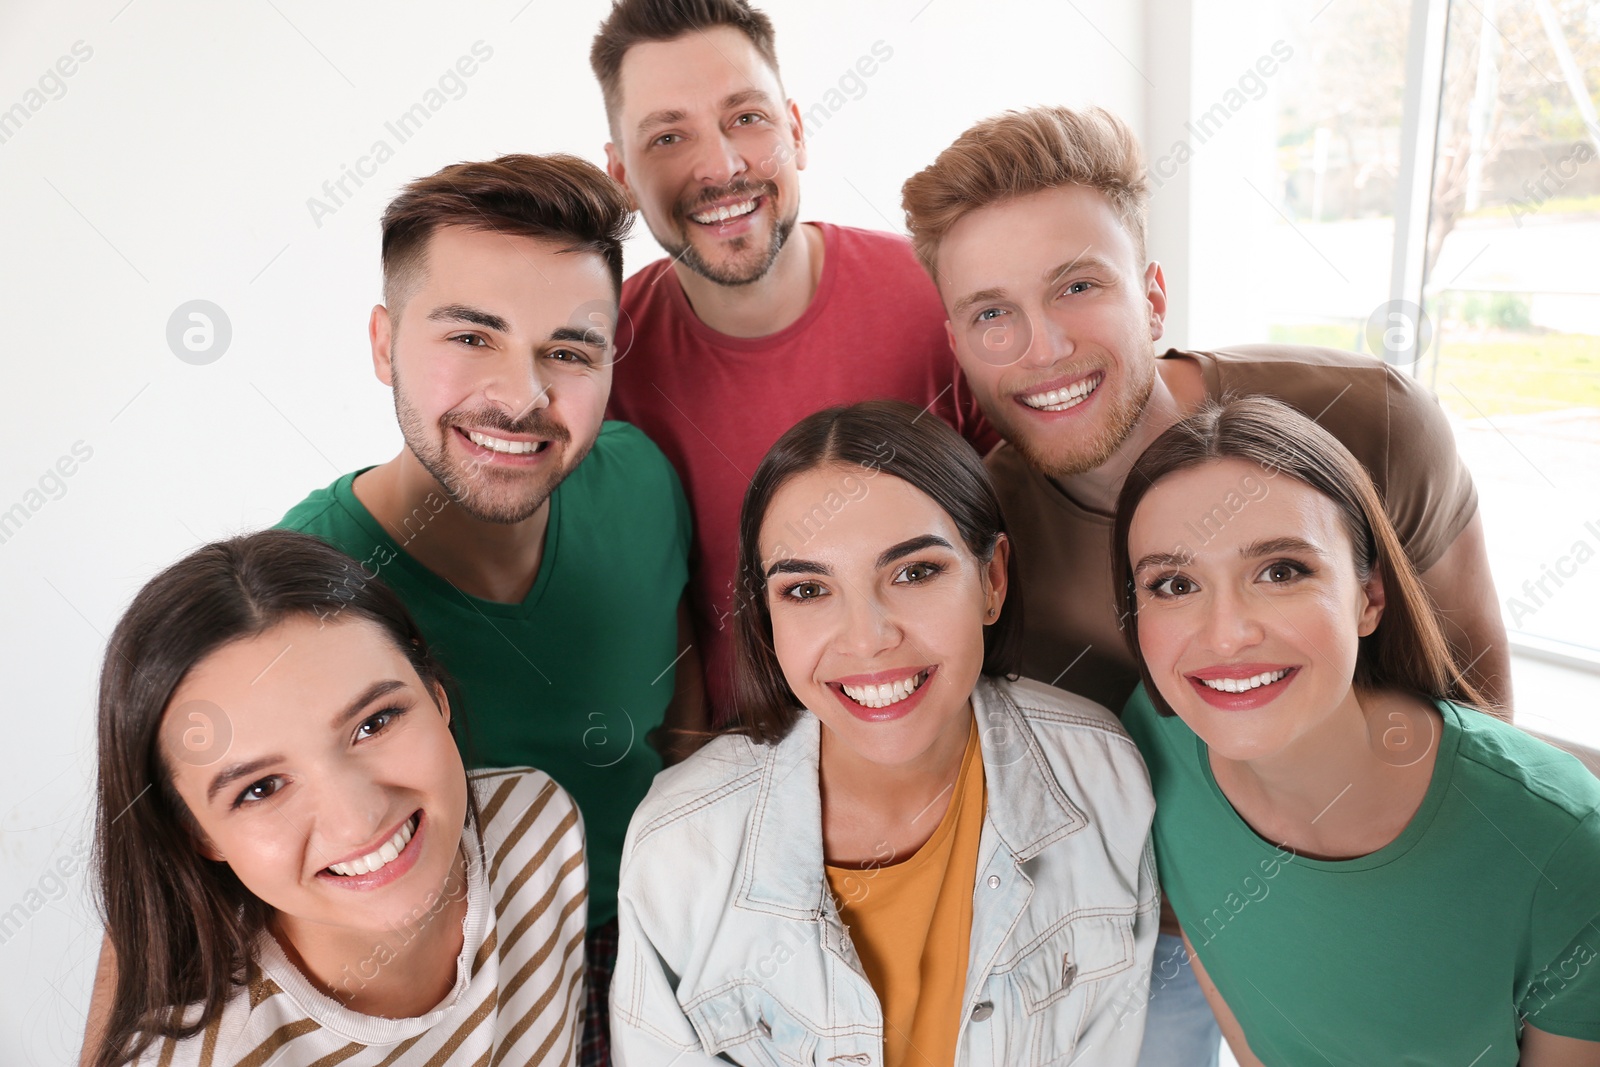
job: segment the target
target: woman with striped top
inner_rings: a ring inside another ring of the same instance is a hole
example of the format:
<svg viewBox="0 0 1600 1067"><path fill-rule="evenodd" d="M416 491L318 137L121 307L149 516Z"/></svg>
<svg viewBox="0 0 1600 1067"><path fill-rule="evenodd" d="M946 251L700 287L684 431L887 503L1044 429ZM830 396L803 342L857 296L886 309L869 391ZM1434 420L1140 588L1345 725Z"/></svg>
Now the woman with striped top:
<svg viewBox="0 0 1600 1067"><path fill-rule="evenodd" d="M344 556L309 536L276 529L207 545L158 575L140 592L111 637L101 677L96 868L104 920L120 966L109 1021L88 1060L97 1066L223 1067L270 1062L274 1067L574 1063L581 1002L587 891L581 820L569 796L543 772L515 768L467 774L453 739L445 679L400 600L376 578L352 583Z"/></svg>

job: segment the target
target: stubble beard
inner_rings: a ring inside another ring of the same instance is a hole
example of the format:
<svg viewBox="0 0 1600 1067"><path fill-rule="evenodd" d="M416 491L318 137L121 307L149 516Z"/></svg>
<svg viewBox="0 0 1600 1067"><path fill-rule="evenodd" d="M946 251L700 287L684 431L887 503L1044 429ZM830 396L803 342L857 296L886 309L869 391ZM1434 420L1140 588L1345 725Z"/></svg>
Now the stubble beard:
<svg viewBox="0 0 1600 1067"><path fill-rule="evenodd" d="M1137 364L1145 367L1144 377L1131 381L1122 396L1105 396L1106 411L1102 428L1093 438L1069 452L1051 448L1048 442L1040 439L1042 435L1016 432L1017 422L1008 414L1001 418L990 417L1002 434L1032 468L1053 479L1060 480L1088 473L1106 464L1128 440L1140 422L1154 387L1156 371L1152 360Z"/></svg>
<svg viewBox="0 0 1600 1067"><path fill-rule="evenodd" d="M730 260L722 264L708 262L688 236L688 227L699 225L686 216L695 208L678 207L672 221L679 227L672 235L655 234L657 241L675 262L681 262L696 274L718 285L736 287L752 284L768 274L798 222L798 204L793 211L777 220L772 227L764 250L749 254L756 247L753 236L742 236L726 243L733 255ZM710 200L723 198L730 192L747 192L767 198L770 203L776 203L776 187L769 184L766 188L735 188L731 190L719 190Z"/></svg>

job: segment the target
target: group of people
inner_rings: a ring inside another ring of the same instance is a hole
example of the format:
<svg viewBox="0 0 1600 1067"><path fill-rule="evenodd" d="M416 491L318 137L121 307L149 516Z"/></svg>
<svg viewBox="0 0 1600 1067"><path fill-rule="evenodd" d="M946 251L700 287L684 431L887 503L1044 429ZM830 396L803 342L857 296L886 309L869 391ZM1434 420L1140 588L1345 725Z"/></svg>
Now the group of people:
<svg viewBox="0 0 1600 1067"><path fill-rule="evenodd" d="M906 238L798 219L804 117L782 89L772 23L744 0L616 0L590 51L610 125L606 172L571 155L517 155L451 166L407 185L382 217L383 298L369 324L374 372L392 391L404 449L308 495L275 528L202 546L148 582L109 638L100 685L96 871L106 933L82 1062L95 1066L515 1064L1207 1065L1225 1036L1241 1064L1600 1065L1600 784L1579 762L1512 727L1509 664L1473 486L1435 399L1407 375L1365 355L1278 345L1160 353L1167 280L1145 252L1147 184L1137 139L1109 112L1044 106L979 122L904 185ZM623 278L622 243L636 210L669 257Z"/></svg>

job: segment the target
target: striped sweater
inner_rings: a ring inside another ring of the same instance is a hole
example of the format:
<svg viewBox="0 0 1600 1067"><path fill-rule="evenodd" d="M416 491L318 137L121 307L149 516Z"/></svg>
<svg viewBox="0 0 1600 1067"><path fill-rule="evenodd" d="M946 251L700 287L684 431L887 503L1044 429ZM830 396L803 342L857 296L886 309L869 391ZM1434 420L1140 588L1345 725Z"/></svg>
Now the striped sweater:
<svg viewBox="0 0 1600 1067"><path fill-rule="evenodd" d="M582 1012L587 879L581 818L570 796L542 771L496 768L469 775L482 811L482 850L470 828L462 836L469 855L464 940L453 991L430 1013L416 1018L386 1019L353 1012L315 988L264 933L246 984L232 997L215 1023L188 1041L156 1040L137 1061L140 1067L413 1067L575 1064Z"/></svg>

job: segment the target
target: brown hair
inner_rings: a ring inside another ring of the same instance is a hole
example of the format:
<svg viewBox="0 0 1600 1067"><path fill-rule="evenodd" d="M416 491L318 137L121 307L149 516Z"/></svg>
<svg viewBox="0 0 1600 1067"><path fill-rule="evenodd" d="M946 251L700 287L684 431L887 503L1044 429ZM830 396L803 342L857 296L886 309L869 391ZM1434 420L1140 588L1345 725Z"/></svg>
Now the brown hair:
<svg viewBox="0 0 1600 1067"><path fill-rule="evenodd" d="M785 680L774 649L771 617L766 598L766 575L759 544L761 528L772 499L783 485L800 474L828 465L859 466L899 478L930 497L953 520L968 550L981 561L989 562L1006 527L998 498L989 474L972 446L941 420L900 401L876 400L822 410L804 418L779 438L760 463L745 494L740 517L739 584L736 593L735 659L734 674L737 714L735 730L769 743L783 738L801 714L800 702ZM1016 674L1019 665L1023 607L1014 545L1007 564L1008 590L998 618L985 628L983 674L995 676Z"/></svg>
<svg viewBox="0 0 1600 1067"><path fill-rule="evenodd" d="M623 265L622 243L631 228L632 216L624 190L596 166L575 156L512 154L491 161L458 163L407 184L387 207L382 218L382 256L385 304L395 313L418 284L425 265L426 246L434 231L445 225L547 240L559 244L563 252L597 253L606 261L616 293L620 295Z"/></svg>
<svg viewBox="0 0 1600 1067"><path fill-rule="evenodd" d="M1360 640L1353 684L1365 689L1400 689L1430 700L1446 699L1482 708L1484 701L1458 667L1428 599L1368 473L1337 438L1294 408L1269 397L1258 396L1211 402L1160 435L1133 464L1118 498L1112 545L1117 609L1151 703L1163 715L1175 714L1154 683L1139 651L1134 577L1127 539L1139 504L1154 484L1175 473L1221 459L1240 459L1304 483L1336 504L1352 543L1357 576L1363 582L1376 570L1381 573L1386 603L1375 631Z"/></svg>
<svg viewBox="0 0 1600 1067"><path fill-rule="evenodd" d="M590 65L602 89L607 117L615 138L617 117L620 106L620 74L625 52L638 43L671 41L690 33L720 26L732 27L746 36L775 74L779 71L773 26L767 15L742 0L615 0L610 12L602 22L591 46Z"/></svg>
<svg viewBox="0 0 1600 1067"><path fill-rule="evenodd" d="M902 204L915 252L927 272L937 278L936 263L940 243L951 227L969 212L1007 200L1068 185L1084 185L1104 193L1134 241L1142 268L1145 249L1148 186L1143 155L1136 137L1124 121L1099 106L1083 111L1057 106L1007 112L984 120L965 131L928 166L903 183Z"/></svg>
<svg viewBox="0 0 1600 1067"><path fill-rule="evenodd" d="M98 706L98 762L94 865L100 911L118 965L106 1030L90 1062L96 1067L117 1067L138 1058L156 1037L190 1038L219 1017L229 996L244 982L252 948L273 912L251 893L227 865L202 856L194 817L177 793L159 742L160 725L174 693L192 668L227 643L259 635L291 617L303 615L328 621L344 617L375 623L395 643L430 690L449 692L449 681L399 597L355 561L315 538L291 531L269 530L203 546L156 576L140 590L110 637L100 678ZM469 787L467 824L480 821Z"/></svg>

